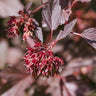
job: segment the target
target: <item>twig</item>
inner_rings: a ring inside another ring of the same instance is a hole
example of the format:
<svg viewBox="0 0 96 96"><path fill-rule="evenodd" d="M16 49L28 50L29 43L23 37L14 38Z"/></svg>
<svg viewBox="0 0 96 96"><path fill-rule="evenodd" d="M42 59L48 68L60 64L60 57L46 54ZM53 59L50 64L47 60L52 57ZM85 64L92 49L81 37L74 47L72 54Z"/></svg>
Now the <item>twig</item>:
<svg viewBox="0 0 96 96"><path fill-rule="evenodd" d="M52 29L51 32L51 40L52 42L53 31Z"/></svg>
<svg viewBox="0 0 96 96"><path fill-rule="evenodd" d="M72 34L82 37L82 35L80 33L72 32L71 31Z"/></svg>
<svg viewBox="0 0 96 96"><path fill-rule="evenodd" d="M69 6L67 6L64 8L65 10L69 7L71 9L77 1L75 0L74 0L72 4L72 6L70 0L68 5Z"/></svg>
<svg viewBox="0 0 96 96"><path fill-rule="evenodd" d="M71 6L71 9L77 1L75 0L74 0Z"/></svg>
<svg viewBox="0 0 96 96"><path fill-rule="evenodd" d="M45 6L46 5L42 5L40 6L33 11L32 14L36 12Z"/></svg>

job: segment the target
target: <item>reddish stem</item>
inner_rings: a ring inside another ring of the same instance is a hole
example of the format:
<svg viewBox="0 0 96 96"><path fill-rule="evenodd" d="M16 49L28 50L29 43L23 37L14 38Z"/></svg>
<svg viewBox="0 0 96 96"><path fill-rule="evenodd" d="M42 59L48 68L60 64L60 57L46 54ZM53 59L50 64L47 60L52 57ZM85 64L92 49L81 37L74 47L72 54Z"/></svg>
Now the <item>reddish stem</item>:
<svg viewBox="0 0 96 96"><path fill-rule="evenodd" d="M51 32L51 40L52 42L53 31L52 29Z"/></svg>
<svg viewBox="0 0 96 96"><path fill-rule="evenodd" d="M77 1L75 0L74 0L71 6L71 9Z"/></svg>
<svg viewBox="0 0 96 96"><path fill-rule="evenodd" d="M74 0L72 4L72 6L70 2L69 1L69 5L64 8L65 10L69 7L70 8L72 8L77 1L75 0Z"/></svg>
<svg viewBox="0 0 96 96"><path fill-rule="evenodd" d="M82 37L82 35L80 33L72 32L72 34Z"/></svg>
<svg viewBox="0 0 96 96"><path fill-rule="evenodd" d="M40 6L33 11L32 14L36 12L45 6L46 5L42 5Z"/></svg>

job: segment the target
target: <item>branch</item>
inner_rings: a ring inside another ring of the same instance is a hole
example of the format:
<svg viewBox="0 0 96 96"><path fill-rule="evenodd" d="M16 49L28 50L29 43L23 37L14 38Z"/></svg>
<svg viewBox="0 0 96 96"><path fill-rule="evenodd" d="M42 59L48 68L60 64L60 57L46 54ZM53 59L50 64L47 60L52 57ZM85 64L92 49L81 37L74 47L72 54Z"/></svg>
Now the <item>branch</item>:
<svg viewBox="0 0 96 96"><path fill-rule="evenodd" d="M32 14L36 12L45 6L46 5L42 5L40 6L33 11L32 10Z"/></svg>
<svg viewBox="0 0 96 96"><path fill-rule="evenodd" d="M52 42L53 31L52 29L51 32L51 40Z"/></svg>
<svg viewBox="0 0 96 96"><path fill-rule="evenodd" d="M82 37L82 35L80 33L72 32L71 31L72 34Z"/></svg>

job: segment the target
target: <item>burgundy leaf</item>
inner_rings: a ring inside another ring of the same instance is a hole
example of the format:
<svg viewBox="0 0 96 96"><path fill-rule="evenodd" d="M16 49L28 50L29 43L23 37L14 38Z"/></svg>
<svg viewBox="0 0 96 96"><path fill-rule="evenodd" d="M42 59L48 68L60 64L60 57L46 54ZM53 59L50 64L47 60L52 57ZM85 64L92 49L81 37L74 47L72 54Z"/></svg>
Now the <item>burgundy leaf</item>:
<svg viewBox="0 0 96 96"><path fill-rule="evenodd" d="M96 49L96 41L92 41L88 39L85 40L92 46L92 47Z"/></svg>
<svg viewBox="0 0 96 96"><path fill-rule="evenodd" d="M59 0L54 0L53 3L53 5L49 0L49 3L43 8L42 15L43 19L43 23L46 23L51 30L55 30L58 26L60 24L61 10L61 6L59 4ZM51 6L51 4L52 4L52 5Z"/></svg>
<svg viewBox="0 0 96 96"><path fill-rule="evenodd" d="M64 30L65 31L60 31L56 39L56 41L60 40L64 38L71 32L72 32L72 30L75 25L77 21L77 19L74 19L74 20L69 23L70 24L65 25Z"/></svg>
<svg viewBox="0 0 96 96"><path fill-rule="evenodd" d="M61 13L60 15L61 11L61 6L59 4L59 0L54 0L53 3L52 9L52 13L51 22L52 22L51 27L52 25L52 30L55 30L58 26L60 21Z"/></svg>
<svg viewBox="0 0 96 96"><path fill-rule="evenodd" d="M60 1L58 0L53 0L53 2L50 0L48 4L43 8L42 15L43 19L42 23L46 25L46 23L48 27L52 30L58 29L57 28L58 26L64 24L67 20L68 22L68 19L71 14L71 9L69 8L65 10L61 8L63 6L64 3L63 2L62 6L60 5L63 1L62 0L60 4ZM67 4L64 5L65 7Z"/></svg>
<svg viewBox="0 0 96 96"><path fill-rule="evenodd" d="M87 40L90 45L96 49L96 28L91 28L84 30L81 35L81 36Z"/></svg>
<svg viewBox="0 0 96 96"><path fill-rule="evenodd" d="M90 40L95 41L96 41L96 28L91 28L84 30L81 35L83 36L81 37L83 37Z"/></svg>
<svg viewBox="0 0 96 96"><path fill-rule="evenodd" d="M35 34L38 38L39 40L43 42L43 38L42 29L39 27L37 27L37 29L35 33Z"/></svg>
<svg viewBox="0 0 96 96"><path fill-rule="evenodd" d="M2 96L25 96L25 89L29 87L33 81L31 77L29 76L26 77L14 86L10 89L1 95Z"/></svg>
<svg viewBox="0 0 96 96"><path fill-rule="evenodd" d="M59 1L58 0L54 0L53 2L53 6L51 6L51 2L49 1L48 5L47 5L44 7L42 12L43 20L44 23L47 23L48 27L52 30L56 29L58 25L57 26L58 22L56 22L60 19L60 15L61 7L59 5ZM53 7L55 8L50 8ZM53 18L54 16L54 20ZM55 20L57 21L54 21Z"/></svg>
<svg viewBox="0 0 96 96"><path fill-rule="evenodd" d="M50 4L46 5L43 9L42 14L43 19L42 23L46 23L50 29L51 25L51 15Z"/></svg>
<svg viewBox="0 0 96 96"><path fill-rule="evenodd" d="M12 81L16 81L16 82L20 80L26 76L26 72L24 66L22 64L18 64L20 65L17 65L13 67L7 66L9 67L4 68L0 73L0 77L3 78L4 78L9 81L9 80Z"/></svg>
<svg viewBox="0 0 96 96"><path fill-rule="evenodd" d="M64 70L61 75L62 77L66 77L72 75L74 72L79 71L82 66L86 66L85 67L93 65L92 66L96 63L92 62L96 60L96 57L92 56L94 57L81 58L81 57L73 59L66 65L68 66L65 66Z"/></svg>
<svg viewBox="0 0 96 96"><path fill-rule="evenodd" d="M34 19L33 19L37 27L36 31L35 32L36 37L41 41L43 42L43 37L42 28L40 27L38 22Z"/></svg>

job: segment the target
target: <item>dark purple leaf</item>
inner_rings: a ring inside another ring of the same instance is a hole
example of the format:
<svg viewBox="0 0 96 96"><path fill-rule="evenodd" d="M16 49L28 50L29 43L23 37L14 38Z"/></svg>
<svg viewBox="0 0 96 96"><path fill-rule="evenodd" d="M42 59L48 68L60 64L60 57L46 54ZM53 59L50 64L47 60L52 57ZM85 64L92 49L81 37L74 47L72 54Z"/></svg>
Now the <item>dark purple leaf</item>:
<svg viewBox="0 0 96 96"><path fill-rule="evenodd" d="M72 32L72 30L75 25L77 21L77 19L74 19L74 20L69 23L70 24L65 25L64 30L65 31L60 31L56 39L56 41L60 40L64 38L71 32Z"/></svg>
<svg viewBox="0 0 96 96"><path fill-rule="evenodd" d="M4 78L9 81L9 80L12 81L16 81L16 82L20 80L26 76L27 75L24 67L22 64L18 64L20 65L17 65L13 67L9 66L3 69L0 73L0 78Z"/></svg>
<svg viewBox="0 0 96 96"><path fill-rule="evenodd" d="M60 2L61 8L63 9L67 7L68 5L68 0L59 0Z"/></svg>
<svg viewBox="0 0 96 96"><path fill-rule="evenodd" d="M61 17L61 6L59 5L59 0L55 0L53 1L53 5L51 0L51 3L50 2L43 8L43 11L42 11L43 23L46 23L51 30L55 30L58 26L60 24L60 17ZM51 5L52 4L52 5Z"/></svg>
<svg viewBox="0 0 96 96"><path fill-rule="evenodd" d="M42 29L43 28L39 27L39 23L34 19L33 19L37 27L36 31L35 32L36 37L41 41L43 42L43 38Z"/></svg>
<svg viewBox="0 0 96 96"><path fill-rule="evenodd" d="M30 76L26 76L23 80L19 81L17 84L7 91L0 96L25 96L25 89L29 87L32 83L33 81L31 77Z"/></svg>
<svg viewBox="0 0 96 96"><path fill-rule="evenodd" d="M95 41L96 41L96 28L90 28L85 30L81 33L82 37L83 37L90 40Z"/></svg>
<svg viewBox="0 0 96 96"><path fill-rule="evenodd" d="M96 41L92 41L88 39L85 40L92 46L92 47L96 49Z"/></svg>
<svg viewBox="0 0 96 96"><path fill-rule="evenodd" d="M84 38L85 38L89 44L95 48L96 50L96 28L91 28L84 30L81 35L83 39Z"/></svg>
<svg viewBox="0 0 96 96"><path fill-rule="evenodd" d="M68 22L68 19L71 14L71 9L69 9L69 8L65 10L61 8L63 5L63 3L61 7L60 2L59 0L53 0L53 2L50 0L49 1L49 3L43 8L42 15L43 19L42 23L44 24L48 24L46 25L52 30L58 29L57 28L58 26L64 24L67 20ZM61 4L63 2L62 0Z"/></svg>
<svg viewBox="0 0 96 96"><path fill-rule="evenodd" d="M96 61L96 56L92 56L94 57L81 58L81 57L73 59L66 65L68 66L65 66L64 70L61 75L62 77L66 77L72 75L73 73L74 72L79 71L82 66L86 66L84 67L90 66L94 66L95 63L92 61Z"/></svg>
<svg viewBox="0 0 96 96"><path fill-rule="evenodd" d="M37 29L35 33L39 40L43 42L43 38L42 29L39 27L37 27Z"/></svg>

